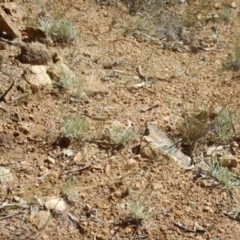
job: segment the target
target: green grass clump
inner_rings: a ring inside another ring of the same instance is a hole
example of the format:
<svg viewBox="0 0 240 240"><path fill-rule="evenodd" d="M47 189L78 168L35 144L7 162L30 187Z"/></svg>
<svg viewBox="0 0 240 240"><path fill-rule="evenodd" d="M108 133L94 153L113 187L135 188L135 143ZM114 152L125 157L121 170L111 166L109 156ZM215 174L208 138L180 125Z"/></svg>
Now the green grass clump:
<svg viewBox="0 0 240 240"><path fill-rule="evenodd" d="M109 136L112 141L116 144L125 146L133 140L137 135L137 133L135 129L131 128L126 128L126 129L121 126L114 126L110 131L110 132Z"/></svg>
<svg viewBox="0 0 240 240"><path fill-rule="evenodd" d="M61 189L60 189L63 196L64 197L66 198L68 202L73 202L77 201L79 197L79 193L78 192L76 188L75 190L75 187L77 183L77 182L76 178L73 177L67 180L61 185Z"/></svg>
<svg viewBox="0 0 240 240"><path fill-rule="evenodd" d="M210 165L210 172L212 177L218 182L227 188L229 188L228 189L233 187L239 185L239 181L238 180L234 178L233 173L227 168L222 166L222 162L220 161L213 161Z"/></svg>
<svg viewBox="0 0 240 240"><path fill-rule="evenodd" d="M74 138L76 138L81 141L82 140L86 138L89 128L86 120L83 116L79 115L72 118L66 118L62 129L64 136Z"/></svg>
<svg viewBox="0 0 240 240"><path fill-rule="evenodd" d="M59 86L65 89L68 89L76 86L77 82L75 77L74 77L72 73L66 71L62 71L62 72L60 76L58 84L61 85Z"/></svg>
<svg viewBox="0 0 240 240"><path fill-rule="evenodd" d="M215 119L213 123L213 129L212 131L215 135L217 140L218 139L221 141L225 141L229 139L233 136L235 132L235 128L234 123L235 123L235 119L234 114L227 110L228 109L223 108L219 113Z"/></svg>
<svg viewBox="0 0 240 240"><path fill-rule="evenodd" d="M85 85L83 81L79 79L77 79L75 75L71 72L62 70L60 74L60 76L56 83L56 85L59 89L65 91L63 92L68 92L69 89L70 91L74 98L79 99L84 98L82 97L86 96L84 89L85 91Z"/></svg>
<svg viewBox="0 0 240 240"><path fill-rule="evenodd" d="M137 224L141 224L142 222L147 220L150 216L151 213L151 209L148 209L143 202L142 202L138 200L134 200L136 201L131 201L128 205L128 209L129 215Z"/></svg>
<svg viewBox="0 0 240 240"><path fill-rule="evenodd" d="M75 40L79 37L79 31L77 27L71 22L67 20L61 19L43 19L41 20L40 21L40 27L55 43L62 43L73 44Z"/></svg>
<svg viewBox="0 0 240 240"><path fill-rule="evenodd" d="M235 15L235 14L232 8L228 7L223 7L221 10L220 15L221 16L219 16L222 21L226 23L228 23L232 21L234 19Z"/></svg>

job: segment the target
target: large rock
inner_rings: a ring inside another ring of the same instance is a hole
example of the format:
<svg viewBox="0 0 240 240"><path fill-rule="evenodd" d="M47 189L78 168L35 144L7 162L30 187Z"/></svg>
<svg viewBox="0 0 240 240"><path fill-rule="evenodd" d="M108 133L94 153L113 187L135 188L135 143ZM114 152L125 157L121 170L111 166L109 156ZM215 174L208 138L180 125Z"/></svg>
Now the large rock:
<svg viewBox="0 0 240 240"><path fill-rule="evenodd" d="M4 12L0 10L0 32L4 33L5 34L7 38L14 39L19 37L20 39L21 37L21 33L15 25L8 16Z"/></svg>
<svg viewBox="0 0 240 240"><path fill-rule="evenodd" d="M25 70L24 75L25 79L32 87L36 86L37 87L44 86L52 88L52 82L48 74L47 75L47 70L46 66L40 65L34 65Z"/></svg>
<svg viewBox="0 0 240 240"><path fill-rule="evenodd" d="M47 65L51 60L51 55L44 44L36 43L32 43L28 44L21 46L21 53L19 56L19 60L23 63L27 63L33 65Z"/></svg>
<svg viewBox="0 0 240 240"><path fill-rule="evenodd" d="M147 132L146 136L143 136L143 137L140 148L140 153L142 157L154 159L168 159L176 162L181 165L185 167L189 167L191 164L191 158L183 154L176 146L173 141L169 139L165 132L162 131L158 129L153 125L148 125L147 129L146 133Z"/></svg>

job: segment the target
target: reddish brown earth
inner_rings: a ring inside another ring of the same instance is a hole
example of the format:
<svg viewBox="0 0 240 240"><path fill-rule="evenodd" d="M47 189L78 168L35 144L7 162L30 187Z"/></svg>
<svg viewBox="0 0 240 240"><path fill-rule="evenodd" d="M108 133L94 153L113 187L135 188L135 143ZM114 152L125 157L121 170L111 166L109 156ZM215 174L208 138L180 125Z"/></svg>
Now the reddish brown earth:
<svg viewBox="0 0 240 240"><path fill-rule="evenodd" d="M235 0L237 15L231 23L220 22L207 24L196 30L195 38L204 39L210 36L213 26L218 25L219 41L213 44L214 50L201 50L197 53L176 51L162 48L156 43L124 33L134 16L129 15L128 10L123 2L100 5L92 1L78 1L70 3L66 1L45 1L44 5L28 2L18 2L21 12L37 12L40 6L48 15L59 13L70 19L78 26L81 32L80 38L75 46L54 45L49 47L49 51L58 53L64 61L78 76L80 80L87 82L86 97L76 102L66 93L39 89L25 98L20 98L23 93L16 87L21 84L24 65L14 58L19 54L19 48L0 41L1 47L0 54L3 58L2 68L14 77L15 85L8 94L5 101L0 101L0 164L13 172L13 180L8 183L1 183L0 203L10 203L23 199L29 208L0 208L0 239L129 239L178 240L183 239L240 240L239 216L234 219L226 214L239 209L240 194L238 186L227 190L224 186L213 186L211 179L198 177L195 170L187 170L179 166L174 162L143 158L138 154L133 154L132 149L139 144L148 123L152 123L173 136L177 135L177 122L186 105L202 107L210 99L220 105L224 102L228 102L231 109L238 113L240 105L239 96L240 85L238 76L231 71L222 71L222 65L234 42L234 37L239 29L239 1ZM85 114L90 130L87 138L80 146L73 138L68 149L74 150L74 156L65 156L61 147L53 144L60 135L64 118L70 118L77 114ZM122 149L115 149L102 138L115 119L127 127L129 123L138 130L139 136ZM63 197L68 205L62 214L42 216L32 214L32 208L37 207L39 211L48 211L39 203L49 196ZM141 224L129 217L128 205L132 202L142 202L149 213ZM0 74L0 88L3 93L11 82L6 75ZM139 68L143 75L148 77L146 86L137 88L133 86L144 81L140 79ZM25 23L16 18L14 23L23 30ZM17 215L5 219L1 217L17 212ZM46 161L49 156L55 160L53 164ZM199 152L195 158L196 163L201 160ZM66 193L71 194L71 199L64 198ZM38 178L50 172L42 181ZM239 160L240 151L237 147L236 154ZM239 165L234 171L239 173ZM70 218L71 213L77 222ZM218 11L213 7L210 12ZM78 153L80 157L73 157Z"/></svg>

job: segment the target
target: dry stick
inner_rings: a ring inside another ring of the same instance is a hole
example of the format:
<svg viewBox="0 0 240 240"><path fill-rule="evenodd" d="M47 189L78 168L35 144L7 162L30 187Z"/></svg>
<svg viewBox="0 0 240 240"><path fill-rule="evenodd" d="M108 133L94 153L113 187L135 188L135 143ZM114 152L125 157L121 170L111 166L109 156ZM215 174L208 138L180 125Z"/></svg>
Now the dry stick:
<svg viewBox="0 0 240 240"><path fill-rule="evenodd" d="M25 212L19 211L14 213L1 217L0 216L0 220L1 220L13 217L14 216L19 214L23 214Z"/></svg>
<svg viewBox="0 0 240 240"><path fill-rule="evenodd" d="M68 171L65 173L63 174L68 174L81 173L92 168L92 164L91 163L82 168L77 170L72 171Z"/></svg>
<svg viewBox="0 0 240 240"><path fill-rule="evenodd" d="M13 87L15 82L11 75L9 75L9 74L5 72L0 68L0 72L1 72L5 75L9 77L12 81L11 85L9 87L0 97L0 101L5 101L5 98L6 96L10 91Z"/></svg>
<svg viewBox="0 0 240 240"><path fill-rule="evenodd" d="M173 225L186 232L199 233L203 233L207 231L204 229L198 229L192 230L185 227L181 224L177 222L173 222Z"/></svg>

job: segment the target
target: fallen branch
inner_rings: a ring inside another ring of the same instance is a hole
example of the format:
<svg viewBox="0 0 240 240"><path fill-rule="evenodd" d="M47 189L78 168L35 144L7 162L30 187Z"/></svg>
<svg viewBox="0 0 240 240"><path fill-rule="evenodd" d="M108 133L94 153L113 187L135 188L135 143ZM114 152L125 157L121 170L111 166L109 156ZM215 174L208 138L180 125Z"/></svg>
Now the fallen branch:
<svg viewBox="0 0 240 240"><path fill-rule="evenodd" d="M196 223L193 230L189 229L184 226L183 225L183 224L177 222L173 222L173 225L186 232L197 233L204 233L206 230L202 228L200 228Z"/></svg>

